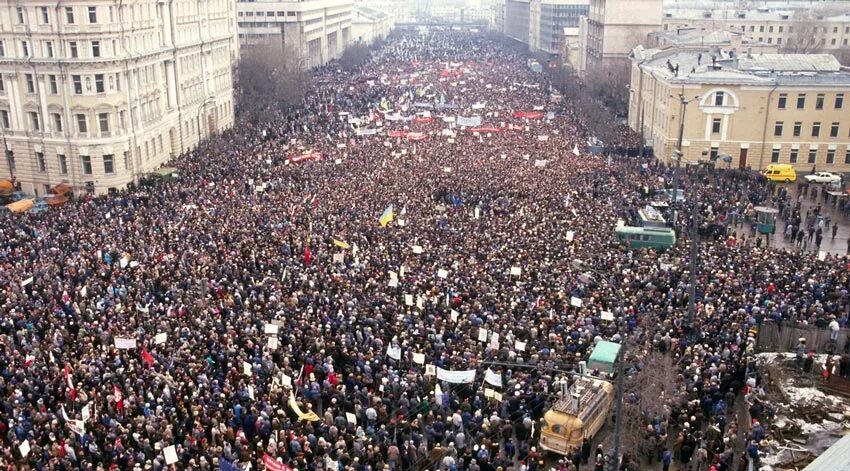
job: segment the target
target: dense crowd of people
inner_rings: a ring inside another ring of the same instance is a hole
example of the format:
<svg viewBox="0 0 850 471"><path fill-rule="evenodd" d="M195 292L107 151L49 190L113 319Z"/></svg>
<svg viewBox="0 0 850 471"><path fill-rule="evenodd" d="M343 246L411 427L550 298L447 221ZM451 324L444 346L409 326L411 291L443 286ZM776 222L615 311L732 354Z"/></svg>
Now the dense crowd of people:
<svg viewBox="0 0 850 471"><path fill-rule="evenodd" d="M672 181L674 170L649 159L593 156L586 151L591 134L569 102L553 103L523 53L478 35L443 31L399 35L355 73L323 67L302 106L269 123L243 123L175 160L181 179L71 203L42 213L4 216L0 229L0 465L9 470L108 470L221 469L376 470L439 469L480 471L542 469L544 460L538 445L541 416L554 399L556 370L576 370L600 339L632 342L626 372L637 375L649 350L675 358L676 374L663 414L648 418L640 452L629 449L622 468L635 469L649 461L701 463L700 470L729 470L736 452L738 392L754 396L746 374L752 329L765 319L788 323L848 322L847 259L757 246L733 223L749 206L786 201L768 182L747 173L681 170L680 188L699 193L701 222L729 226L722 237L701 242L695 317L688 325L688 240L667 251L633 250L614 241L613 228ZM558 469L602 469L608 442L591 454L589 445L550 465ZM487 368L500 376L499 396L486 395L481 381ZM475 382L435 377L435 371L463 372L475 370ZM623 129L623 144L635 138Z"/></svg>

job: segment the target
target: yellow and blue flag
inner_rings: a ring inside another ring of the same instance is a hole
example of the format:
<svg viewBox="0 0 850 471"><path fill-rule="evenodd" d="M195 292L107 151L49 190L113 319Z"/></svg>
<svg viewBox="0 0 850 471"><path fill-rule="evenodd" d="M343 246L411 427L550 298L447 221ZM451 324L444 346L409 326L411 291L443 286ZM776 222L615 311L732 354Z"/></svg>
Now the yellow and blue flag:
<svg viewBox="0 0 850 471"><path fill-rule="evenodd" d="M351 247L350 246L347 242L333 238L332 237L332 241L334 245L338 247L343 249L347 249Z"/></svg>
<svg viewBox="0 0 850 471"><path fill-rule="evenodd" d="M379 219L379 221L382 227L386 227L394 218L393 205L389 205L383 212Z"/></svg>

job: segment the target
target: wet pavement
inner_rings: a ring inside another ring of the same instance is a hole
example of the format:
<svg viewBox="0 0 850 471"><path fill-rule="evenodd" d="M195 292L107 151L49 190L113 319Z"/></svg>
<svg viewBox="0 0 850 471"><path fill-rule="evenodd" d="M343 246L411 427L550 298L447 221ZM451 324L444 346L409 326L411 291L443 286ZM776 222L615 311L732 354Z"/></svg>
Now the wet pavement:
<svg viewBox="0 0 850 471"><path fill-rule="evenodd" d="M824 251L829 254L843 255L848 253L848 247L850 236L850 217L846 212L840 211L833 205L833 200L831 196L829 204L825 204L821 193L825 186L819 185L811 185L803 198L801 212L805 222L805 216L807 211L814 208L819 204L821 205L821 214L831 219L830 227L824 229L822 242L819 250L815 245L814 239L808 241L808 232L805 236L807 246L803 248L784 236L785 224L784 220L780 217L777 222L776 233L770 237L768 242L770 246L784 248L790 250L804 250L810 252ZM799 188L797 183L779 184L778 186L787 188L790 196L795 200L799 195ZM741 225L735 230L739 232L743 230L750 236L749 226ZM817 200L812 199L812 188L817 188L818 192ZM832 225L836 225L838 229L834 238L832 236Z"/></svg>

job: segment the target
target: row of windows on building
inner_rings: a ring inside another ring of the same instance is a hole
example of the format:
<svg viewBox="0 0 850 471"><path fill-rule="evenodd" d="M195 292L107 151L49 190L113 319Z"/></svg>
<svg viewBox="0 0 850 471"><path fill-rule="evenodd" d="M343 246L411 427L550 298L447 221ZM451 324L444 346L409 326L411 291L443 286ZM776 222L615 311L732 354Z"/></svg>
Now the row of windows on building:
<svg viewBox="0 0 850 471"><path fill-rule="evenodd" d="M106 86L108 80L109 90L121 91L121 83L120 74L94 74L91 76L75 75L71 75L72 90L75 95L83 95L84 91L89 92L93 91L98 94L105 94L107 89ZM55 73L46 75L47 89L48 95L58 95L60 91L58 77ZM34 74L28 73L24 75L26 87L26 93L35 94L38 89ZM5 81L1 73L0 75L0 93L6 93L6 88Z"/></svg>
<svg viewBox="0 0 850 471"><path fill-rule="evenodd" d="M823 93L817 93L814 101L816 110L823 110L826 102L826 95ZM807 96L806 93L798 93L796 99L796 109L801 110L805 109ZM834 96L833 107L836 110L843 109L844 93L838 93ZM778 97L778 109L786 109L787 107L788 93L780 93Z"/></svg>
<svg viewBox="0 0 850 471"><path fill-rule="evenodd" d="M835 138L839 137L840 131L840 122L832 122L830 127L829 136L831 138ZM813 122L811 128L811 137L821 137L822 122ZM784 130L784 122L776 120L774 128L774 137L782 137ZM792 130L792 137L801 137L803 124L802 122L794 122Z"/></svg>
<svg viewBox="0 0 850 471"><path fill-rule="evenodd" d="M104 52L104 41L98 40L91 40L86 42L88 47L88 53L87 58L98 58L105 57ZM83 42L75 40L64 41L66 45L64 58L81 58L81 45ZM52 40L40 41L41 49L40 57L49 59L58 57L56 49ZM19 43L19 49L20 57L25 58L33 57L37 52L29 40L21 40ZM5 40L0 40L0 57L7 57L7 50ZM117 44L116 40L111 40L113 54L117 52Z"/></svg>
<svg viewBox="0 0 850 471"><path fill-rule="evenodd" d="M807 158L806 163L815 165L818 164L819 149L815 148L810 148L806 154ZM791 149L788 153L788 164L800 163L800 149ZM837 149L827 149L825 156L825 164L835 164ZM771 163L780 163L782 156L782 150L778 148L773 148L771 155ZM850 164L850 147L844 152L844 164Z"/></svg>
<svg viewBox="0 0 850 471"><path fill-rule="evenodd" d="M104 174L109 175L116 173L115 158L114 154L106 154L101 157L101 162ZM80 168L83 175L91 177L94 173L93 160L91 156L87 155L80 155ZM63 154L56 154L56 160L57 170L60 175L69 175L69 164L67 156ZM47 173L49 169L47 160L43 152L34 152L35 158L36 166L39 173ZM11 152L7 154L7 164L13 174L16 170L15 155ZM129 170L130 166L130 162L129 151L124 151L123 156L124 170ZM162 146L161 137L160 135L160 147Z"/></svg>
<svg viewBox="0 0 850 471"><path fill-rule="evenodd" d="M51 19L53 15L51 13L52 8L45 6L36 7L38 22L39 24L48 25L52 23ZM65 6L64 11L65 24L70 25L78 24L79 20L77 14L77 9L72 6ZM83 9L85 19L90 24L98 24L98 10L96 6L88 6ZM17 24L28 24L28 12L26 7L16 7L16 16ZM114 22L113 9L110 5L109 10L109 21Z"/></svg>
<svg viewBox="0 0 850 471"><path fill-rule="evenodd" d="M114 6L107 6L107 15L102 16L101 11L103 7L91 6L66 6L56 11L53 6L36 6L35 11L36 15L35 22L40 25L50 25L58 21L54 18L64 19L64 25L93 24L111 24L116 22ZM124 21L133 22L152 19L154 15L160 20L162 16L162 10L160 5L154 6L153 1L147 4L123 5L119 7ZM14 19L18 25L25 25L31 23L30 11L26 7L20 6L15 9ZM108 17L108 21L104 20Z"/></svg>
<svg viewBox="0 0 850 471"><path fill-rule="evenodd" d="M83 113L75 113L73 117L75 124L75 131L82 135L87 135L90 131L88 115ZM33 111L26 112L28 129L37 132L41 132L46 131L42 122L40 113ZM110 113L97 113L97 128L102 136L108 136L111 131L111 122ZM51 132L60 133L65 132L65 125L62 114L58 113L50 113ZM10 112L7 110L0 110L0 123L4 130L11 130L12 125ZM122 110L119 114L119 129L126 129L126 111Z"/></svg>

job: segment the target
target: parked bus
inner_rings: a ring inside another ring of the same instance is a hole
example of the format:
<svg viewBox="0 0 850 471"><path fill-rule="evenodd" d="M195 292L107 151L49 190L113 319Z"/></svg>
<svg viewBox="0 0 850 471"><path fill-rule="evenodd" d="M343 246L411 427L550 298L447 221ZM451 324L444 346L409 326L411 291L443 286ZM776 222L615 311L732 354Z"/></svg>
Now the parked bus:
<svg viewBox="0 0 850 471"><path fill-rule="evenodd" d="M627 244L632 248L644 248L667 249L675 245L676 239L676 235L673 229L661 227L637 227L624 225L616 228L615 233L618 240L622 243Z"/></svg>

